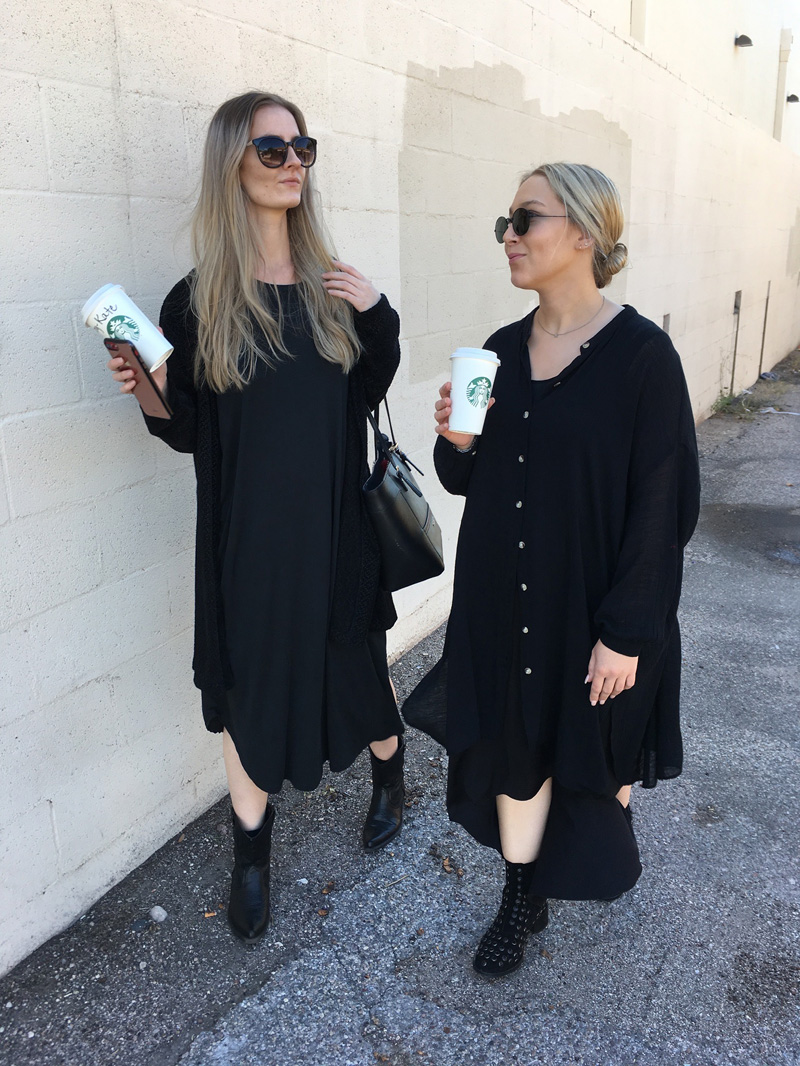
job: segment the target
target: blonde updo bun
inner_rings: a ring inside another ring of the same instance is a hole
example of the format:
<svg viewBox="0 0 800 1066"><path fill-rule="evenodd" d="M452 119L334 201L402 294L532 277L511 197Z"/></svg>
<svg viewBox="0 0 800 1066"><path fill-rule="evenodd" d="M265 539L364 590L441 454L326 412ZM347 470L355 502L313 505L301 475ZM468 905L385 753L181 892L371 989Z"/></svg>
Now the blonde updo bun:
<svg viewBox="0 0 800 1066"><path fill-rule="evenodd" d="M604 288L615 274L623 268L627 261L627 247L619 241L625 223L620 194L615 184L602 172L588 165L559 162L540 165L523 176L523 182L535 175L543 176L563 205L566 215L594 244L593 269L594 279L598 289Z"/></svg>
<svg viewBox="0 0 800 1066"><path fill-rule="evenodd" d="M593 268L596 283L599 289L605 287L614 275L624 268L627 262L628 250L624 243L616 242L608 255L603 255L596 247Z"/></svg>

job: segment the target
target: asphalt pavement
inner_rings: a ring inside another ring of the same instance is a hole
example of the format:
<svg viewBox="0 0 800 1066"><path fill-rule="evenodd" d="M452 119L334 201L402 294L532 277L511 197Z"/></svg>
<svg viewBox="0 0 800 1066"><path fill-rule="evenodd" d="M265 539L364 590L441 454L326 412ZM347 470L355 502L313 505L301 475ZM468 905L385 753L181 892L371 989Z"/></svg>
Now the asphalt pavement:
<svg viewBox="0 0 800 1066"><path fill-rule="evenodd" d="M42 946L0 981L0 1063L4 1066L365 1066L434 1063L438 1066L786 1066L800 1063L800 859L800 725L800 355L794 353L768 379L699 427L704 500L699 529L688 550L683 602L685 769L681 778L632 795L645 872L633 891L615 903L553 902L549 928L529 941L524 967L508 978L488 982L471 971L472 953L499 900L502 873L499 859L448 822L443 804L447 759L434 741L410 733L406 820L402 836L382 854L364 855L358 838L370 791L367 755L344 774L328 775L313 795L287 789L274 799L273 925L261 945L247 950L230 935L225 918L231 844L227 803L220 803L189 825L64 932ZM437 658L443 635L439 629L395 664L393 673L401 698ZM161 922L149 917L155 905L167 913Z"/></svg>

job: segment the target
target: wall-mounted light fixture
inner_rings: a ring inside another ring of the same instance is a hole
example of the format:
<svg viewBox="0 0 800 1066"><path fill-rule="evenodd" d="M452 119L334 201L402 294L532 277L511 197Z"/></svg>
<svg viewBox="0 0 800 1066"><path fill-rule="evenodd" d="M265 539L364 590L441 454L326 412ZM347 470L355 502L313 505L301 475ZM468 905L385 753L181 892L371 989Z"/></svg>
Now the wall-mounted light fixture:
<svg viewBox="0 0 800 1066"><path fill-rule="evenodd" d="M750 37L744 34L742 34L735 37L734 44L737 47L752 47L753 43Z"/></svg>
<svg viewBox="0 0 800 1066"><path fill-rule="evenodd" d="M796 103L800 102L800 97L796 94L791 94L786 97L787 103Z"/></svg>

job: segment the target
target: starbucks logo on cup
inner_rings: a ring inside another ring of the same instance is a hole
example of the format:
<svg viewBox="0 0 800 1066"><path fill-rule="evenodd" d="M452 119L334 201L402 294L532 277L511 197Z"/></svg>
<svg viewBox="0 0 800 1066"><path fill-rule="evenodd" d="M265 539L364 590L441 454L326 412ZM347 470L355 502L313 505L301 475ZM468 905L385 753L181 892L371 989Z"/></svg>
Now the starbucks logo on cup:
<svg viewBox="0 0 800 1066"><path fill-rule="evenodd" d="M472 406L481 409L488 407L492 385L489 378L482 376L472 379L469 383L466 390L467 397Z"/></svg>
<svg viewBox="0 0 800 1066"><path fill-rule="evenodd" d="M129 317L124 315L116 315L107 321L106 328L109 338L131 342L139 339L140 335L139 327L135 321Z"/></svg>

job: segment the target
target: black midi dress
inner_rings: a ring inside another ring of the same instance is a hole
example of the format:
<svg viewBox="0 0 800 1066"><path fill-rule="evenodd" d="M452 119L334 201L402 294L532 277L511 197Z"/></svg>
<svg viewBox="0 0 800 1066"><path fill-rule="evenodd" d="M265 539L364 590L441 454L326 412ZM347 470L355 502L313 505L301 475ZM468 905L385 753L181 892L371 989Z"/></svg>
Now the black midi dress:
<svg viewBox="0 0 800 1066"><path fill-rule="evenodd" d="M295 285L275 286L282 308L283 340L289 352L273 370L260 360L253 378L243 390L230 389L217 399L221 453L221 536L219 545L222 599L228 655L235 685L215 707L230 733L247 774L265 791L278 792L284 779L306 792L316 787L326 760L334 771L346 768L369 743L403 731L388 678L385 632L370 632L363 643L352 647L328 639L342 501L348 381L340 367L320 358ZM206 713L215 698L204 693Z"/></svg>
<svg viewBox="0 0 800 1066"><path fill-rule="evenodd" d="M609 899L632 887L641 872L637 844L615 793L637 780L646 786L681 773L682 749L679 719L680 639L676 614L681 587L682 553L697 520L699 488L694 422L680 361L667 335L628 306L578 350L563 373L546 382L531 382L528 343L535 312L497 332L483 345L501 358L493 393L496 400L474 452L462 455L441 437L435 448L436 469L446 489L467 496L457 552L453 599L443 658L408 699L416 719L435 718L441 705L446 708L449 814L480 842L500 850L496 795L530 800L552 776L553 796L532 890L550 898ZM598 639L614 651L639 657L635 687L592 708L585 679L592 648Z"/></svg>
<svg viewBox="0 0 800 1066"><path fill-rule="evenodd" d="M366 476L366 400L374 404L386 390L395 366L396 316L386 301L355 319L365 349L350 375L319 355L297 285L260 286L261 295L281 321L286 349L274 368L259 360L249 384L217 395L191 381L196 330L186 278L166 299L160 320L175 349L168 372L173 421L147 418L148 428L176 448L194 451L198 482L197 596L194 669L206 724L213 732L228 729L247 775L266 792L279 792L285 779L306 792L318 785L326 761L334 771L346 768L369 743L403 732L388 674L385 629L392 619L391 601L371 583L371 571L376 568L361 511L360 486ZM363 601L369 613L353 614L353 601ZM214 649L220 645L220 665L214 669Z"/></svg>

